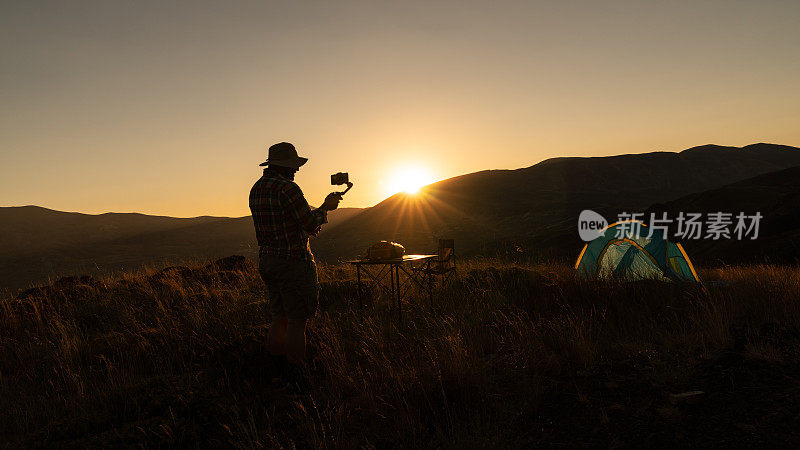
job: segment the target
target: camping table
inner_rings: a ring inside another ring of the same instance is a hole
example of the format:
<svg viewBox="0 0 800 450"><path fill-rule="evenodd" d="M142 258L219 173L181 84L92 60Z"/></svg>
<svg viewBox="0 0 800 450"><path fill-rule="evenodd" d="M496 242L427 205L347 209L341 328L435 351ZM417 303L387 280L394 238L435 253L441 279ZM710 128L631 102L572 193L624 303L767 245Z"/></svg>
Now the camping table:
<svg viewBox="0 0 800 450"><path fill-rule="evenodd" d="M362 293L364 288L364 282L370 280L384 291L390 295L392 301L396 302L398 318L402 322L401 302L406 296L411 288L415 286L423 290L427 290L430 302L432 303L432 278L429 272L432 260L439 255L405 255L401 258L374 260L364 259L345 261L355 266L357 272L359 307L363 309ZM388 274L389 287L385 286ZM362 271L366 275L362 279ZM405 275L401 280L401 273Z"/></svg>

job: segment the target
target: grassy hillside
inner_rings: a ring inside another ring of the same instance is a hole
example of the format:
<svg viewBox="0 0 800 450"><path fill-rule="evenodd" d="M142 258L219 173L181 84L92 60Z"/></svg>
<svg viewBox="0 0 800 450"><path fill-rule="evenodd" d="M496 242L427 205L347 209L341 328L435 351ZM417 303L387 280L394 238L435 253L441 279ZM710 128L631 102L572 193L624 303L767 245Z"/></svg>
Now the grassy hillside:
<svg viewBox="0 0 800 450"><path fill-rule="evenodd" d="M34 206L0 208L0 289L17 289L60 276L86 273L99 274L122 270L131 270L147 264L172 263L189 258L217 258L236 253L254 257L257 253L257 246L251 217L232 218L220 217L177 218L128 213L111 213L96 215L62 212ZM361 208L341 208L329 214L329 224L324 227L324 232L359 212Z"/></svg>
<svg viewBox="0 0 800 450"><path fill-rule="evenodd" d="M152 216L135 213L106 213L97 215L57 211L36 206L23 206L21 207L0 207L0 247L3 251L4 256L30 254L79 246L87 246L118 239L149 233L220 221L227 218L219 217L177 218L161 216Z"/></svg>
<svg viewBox="0 0 800 450"><path fill-rule="evenodd" d="M398 194L359 214L316 241L315 248L320 257L329 260L356 255L373 242L383 239L395 240L423 252L435 247L436 237L453 238L459 243L462 254L500 253L520 246L531 259L547 259L553 254L563 257L565 249L580 248L581 244L575 231L580 210L591 209L611 218L623 211L641 211L655 203L664 202L690 194L716 188L758 175L800 165L800 148L769 144L753 144L742 148L708 145L677 152L659 152L588 158L552 158L530 167L514 170L490 170L456 177L426 186L418 196ZM552 242L560 242L562 246L551 253Z"/></svg>
<svg viewBox="0 0 800 450"><path fill-rule="evenodd" d="M785 267L735 267L701 272L705 285L576 281L569 266L517 266L489 260L464 263L454 283L436 289L433 309L426 301L407 303L404 323L398 323L382 298L374 298L362 314L355 307L355 284L349 266L321 267L321 312L309 327L310 361L314 386L309 395L291 397L269 386L271 370L263 354L269 316L263 286L250 262L233 258L216 264L144 270L107 279L71 278L2 302L0 321L0 436L9 446L77 448L118 446L237 447L469 447L592 446L719 447L764 446L797 447L800 365L800 269ZM675 394L703 391L687 399Z"/></svg>
<svg viewBox="0 0 800 450"><path fill-rule="evenodd" d="M747 239L741 240L734 239L712 240L688 240L683 244L690 249L693 260L707 264L717 264L721 261L729 263L758 260L782 264L797 264L800 260L800 166L769 173L727 185L720 188L689 195L664 204L653 205L645 214L667 212L669 218L676 218L680 212L705 214L717 212L731 213L735 224L735 216L740 212L752 215L758 212L763 216L759 226L759 234L756 240ZM674 222L670 235L675 236L677 231Z"/></svg>

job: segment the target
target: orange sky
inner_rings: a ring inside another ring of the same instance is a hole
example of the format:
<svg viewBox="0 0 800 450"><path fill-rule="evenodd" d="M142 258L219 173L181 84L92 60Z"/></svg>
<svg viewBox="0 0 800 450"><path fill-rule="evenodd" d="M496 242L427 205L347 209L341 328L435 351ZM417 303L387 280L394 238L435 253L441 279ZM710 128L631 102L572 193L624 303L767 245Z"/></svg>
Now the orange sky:
<svg viewBox="0 0 800 450"><path fill-rule="evenodd" d="M760 141L800 146L800 56L800 3L794 1L614 2L168 2L19 2L4 6L0 22L0 206L35 204L55 209L93 213L130 211L177 216L248 214L247 195L270 144L288 139L310 160L296 178L312 206L320 203L330 188L329 174L348 170L355 185L341 206L371 206L389 194L387 183L398 164L424 166L438 179L484 169L525 167L552 156L593 156L661 150L675 151L706 143L740 146Z"/></svg>

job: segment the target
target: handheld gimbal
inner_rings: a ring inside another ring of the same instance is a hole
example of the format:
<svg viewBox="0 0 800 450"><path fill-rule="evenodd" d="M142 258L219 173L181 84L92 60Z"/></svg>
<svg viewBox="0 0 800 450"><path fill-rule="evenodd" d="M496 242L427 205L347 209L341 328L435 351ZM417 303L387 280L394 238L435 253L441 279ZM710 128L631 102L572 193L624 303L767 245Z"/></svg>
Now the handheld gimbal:
<svg viewBox="0 0 800 450"><path fill-rule="evenodd" d="M347 185L347 188L343 191L336 193L341 196L348 192L353 186L353 183L349 181L349 174L340 172L331 175L331 185Z"/></svg>

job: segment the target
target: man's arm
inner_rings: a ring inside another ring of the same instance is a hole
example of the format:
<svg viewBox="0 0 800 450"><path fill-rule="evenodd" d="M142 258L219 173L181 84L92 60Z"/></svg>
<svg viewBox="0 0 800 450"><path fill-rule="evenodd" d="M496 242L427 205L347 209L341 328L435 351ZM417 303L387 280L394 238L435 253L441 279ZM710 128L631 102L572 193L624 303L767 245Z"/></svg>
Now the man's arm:
<svg viewBox="0 0 800 450"><path fill-rule="evenodd" d="M327 223L327 210L321 208L312 210L308 203L304 197L302 192L296 184L290 183L281 192L282 197L287 207L289 213L300 225L303 230L310 234L314 233L322 224Z"/></svg>

